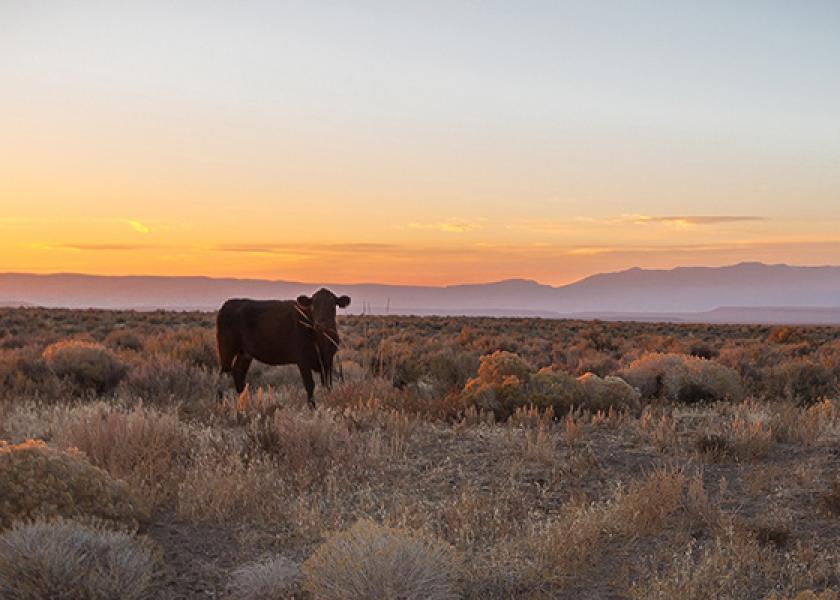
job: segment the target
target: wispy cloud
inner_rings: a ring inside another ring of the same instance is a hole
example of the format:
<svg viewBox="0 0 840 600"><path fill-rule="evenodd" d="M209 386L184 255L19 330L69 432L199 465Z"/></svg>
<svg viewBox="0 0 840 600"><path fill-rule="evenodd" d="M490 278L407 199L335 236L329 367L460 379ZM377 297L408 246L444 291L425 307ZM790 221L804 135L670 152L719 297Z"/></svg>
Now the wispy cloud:
<svg viewBox="0 0 840 600"><path fill-rule="evenodd" d="M34 243L29 246L34 249L47 250L66 250L89 251L129 251L142 250L152 248L164 248L161 246L155 246L143 244L127 244L105 243L77 243L55 244L42 244Z"/></svg>
<svg viewBox="0 0 840 600"><path fill-rule="evenodd" d="M482 226L478 223L465 221L463 220L447 220L447 221L431 223L425 223L411 222L406 226L411 229L422 230L435 230L448 233L461 233L478 229Z"/></svg>
<svg viewBox="0 0 840 600"><path fill-rule="evenodd" d="M684 225L708 225L741 222L767 221L766 217L757 216L735 215L693 215L691 216L636 216L632 222L636 224L659 223L664 223Z"/></svg>
<svg viewBox="0 0 840 600"><path fill-rule="evenodd" d="M153 231L151 227L137 220L131 219L120 219L120 223L121 222L127 225L136 232L142 234L148 234Z"/></svg>
<svg viewBox="0 0 840 600"><path fill-rule="evenodd" d="M407 244L375 243L359 243L313 244L287 244L265 243L243 244L226 244L209 247L211 251L271 256L319 259L339 259L343 257L353 257L353 260L398 258L428 256L462 256L482 251L481 244L454 246L456 247L426 246Z"/></svg>
<svg viewBox="0 0 840 600"><path fill-rule="evenodd" d="M616 252L616 249L611 247L576 247L568 250L567 254L573 256L592 256Z"/></svg>
<svg viewBox="0 0 840 600"><path fill-rule="evenodd" d="M232 252L256 254L269 254L286 255L313 256L325 254L358 254L379 253L397 250L399 246L382 243L353 243L331 244L287 244L265 243L256 243L252 244L226 244L214 246L210 250L222 252Z"/></svg>
<svg viewBox="0 0 840 600"><path fill-rule="evenodd" d="M637 214L624 214L615 216L599 217L580 216L564 219L533 219L524 221L512 227L520 227L528 230L561 233L572 233L579 232L582 227L629 226L661 225L681 229L703 226L725 224L767 221L767 217L748 215L676 215L656 216Z"/></svg>

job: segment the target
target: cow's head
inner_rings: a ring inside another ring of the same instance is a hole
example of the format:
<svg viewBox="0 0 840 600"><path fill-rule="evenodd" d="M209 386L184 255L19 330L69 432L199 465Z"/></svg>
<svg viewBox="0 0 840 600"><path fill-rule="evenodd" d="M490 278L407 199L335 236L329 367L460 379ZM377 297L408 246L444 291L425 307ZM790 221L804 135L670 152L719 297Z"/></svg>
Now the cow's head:
<svg viewBox="0 0 840 600"><path fill-rule="evenodd" d="M332 331L337 331L336 320L336 308L346 308L350 303L350 297L345 295L338 297L325 287L316 292L311 296L302 295L297 298L298 304L307 309L311 309L313 321L316 328Z"/></svg>

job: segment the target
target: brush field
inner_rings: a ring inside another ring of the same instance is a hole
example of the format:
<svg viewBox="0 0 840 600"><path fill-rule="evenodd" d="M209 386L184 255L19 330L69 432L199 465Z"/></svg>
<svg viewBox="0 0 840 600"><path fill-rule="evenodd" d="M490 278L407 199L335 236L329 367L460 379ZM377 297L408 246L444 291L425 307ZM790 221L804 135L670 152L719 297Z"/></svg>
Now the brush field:
<svg viewBox="0 0 840 600"><path fill-rule="evenodd" d="M0 597L25 600L45 597L15 574L22 555L42 559L39 570L54 569L64 538L103 547L134 566L122 581L118 570L100 581L119 581L125 598L425 598L836 599L840 586L840 329L567 321L563 320L339 316L341 378L331 391L316 387L317 410L309 410L296 368L252 365L247 392L236 396L231 381L218 375L212 313L80 311L27 308L0 311Z"/></svg>

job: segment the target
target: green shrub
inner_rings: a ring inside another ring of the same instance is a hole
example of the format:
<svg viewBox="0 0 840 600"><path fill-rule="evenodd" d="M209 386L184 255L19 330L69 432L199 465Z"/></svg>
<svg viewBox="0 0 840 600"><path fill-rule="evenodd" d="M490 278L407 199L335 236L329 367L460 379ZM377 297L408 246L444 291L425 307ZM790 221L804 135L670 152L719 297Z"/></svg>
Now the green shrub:
<svg viewBox="0 0 840 600"><path fill-rule="evenodd" d="M150 518L147 509L122 481L112 479L106 472L89 464L81 455L73 451L63 452L47 447L43 442L30 440L18 445L10 445L0 440L0 530L10 527L15 521L57 517L98 519L120 528L135 531Z"/></svg>
<svg viewBox="0 0 840 600"><path fill-rule="evenodd" d="M398 598L404 600L443 600L459 598L455 584L456 572L453 551L449 545L439 540L419 533L382 526L363 519L345 532L337 533L324 542L302 566L305 579L304 588L319 600L377 600L387 598Z"/></svg>
<svg viewBox="0 0 840 600"><path fill-rule="evenodd" d="M125 533L111 531L67 521L59 520L55 522L38 522L18 525L0 535L0 598L6 600L153 600L161 597L163 591L159 563L150 544Z"/></svg>
<svg viewBox="0 0 840 600"><path fill-rule="evenodd" d="M126 374L126 367L111 350L100 344L90 342L74 340L65 340L53 344L44 349L43 356L49 369L59 377L71 380L82 390L93 390L99 395L107 393L116 387Z"/></svg>

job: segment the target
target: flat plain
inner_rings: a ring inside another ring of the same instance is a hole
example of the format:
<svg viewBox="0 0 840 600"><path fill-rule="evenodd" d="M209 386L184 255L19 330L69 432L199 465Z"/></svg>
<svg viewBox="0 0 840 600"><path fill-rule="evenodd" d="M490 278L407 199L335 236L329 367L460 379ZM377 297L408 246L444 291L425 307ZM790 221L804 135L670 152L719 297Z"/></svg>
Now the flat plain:
<svg viewBox="0 0 840 600"><path fill-rule="evenodd" d="M51 460L81 461L130 496L132 508L106 511L89 498L52 500L53 473L29 475L29 498L42 487L43 506L0 495L0 529L31 518L109 519L151 548L157 564L147 597L256 599L369 597L438 598L836 598L840 583L840 328L703 325L527 319L341 316L338 382L331 390L316 388L317 409L309 410L296 368L253 365L245 394L234 394L230 380L218 374L212 313L0 308L0 466L11 474L4 457L23 452L50 453Z"/></svg>

